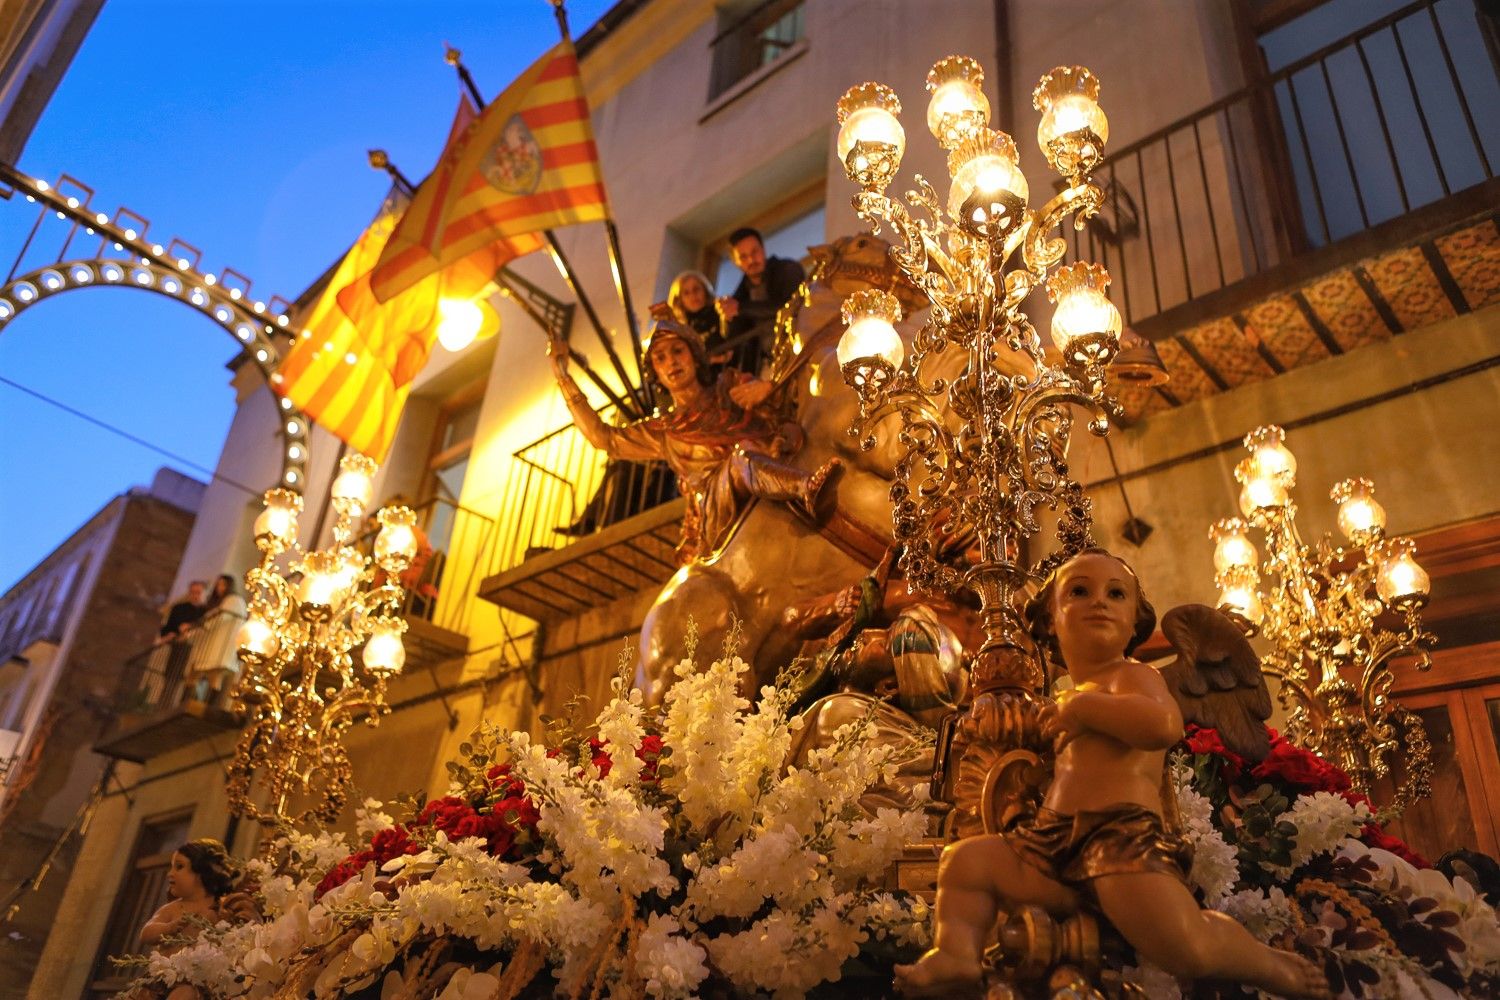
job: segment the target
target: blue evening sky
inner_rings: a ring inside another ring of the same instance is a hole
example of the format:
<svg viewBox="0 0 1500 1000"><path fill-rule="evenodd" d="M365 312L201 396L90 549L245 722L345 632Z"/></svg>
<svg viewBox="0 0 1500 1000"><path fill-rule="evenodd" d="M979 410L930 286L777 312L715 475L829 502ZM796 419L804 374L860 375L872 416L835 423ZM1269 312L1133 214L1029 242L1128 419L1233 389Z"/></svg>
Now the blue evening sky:
<svg viewBox="0 0 1500 1000"><path fill-rule="evenodd" d="M366 149L381 146L407 175L417 180L429 170L449 127L458 96L457 74L442 61L445 40L460 48L486 97L493 96L558 39L550 3L539 0L108 0L21 156L21 170L53 182L66 172L96 190L93 207L108 213L121 204L150 220L149 234L164 245L174 235L203 250L206 271L231 267L252 278L254 298L295 297L347 248L371 218L387 188L386 177L366 165ZM225 364L235 353L231 339L208 319L152 293L96 288L45 301L0 329L0 375L212 469L234 410ZM150 480L163 464L203 479L205 474L162 457L0 383L0 593L7 589L113 496ZM36 215L20 198L0 203L0 266L8 268ZM570 25L577 38L614 0L569 0ZM42 227L57 232L50 254L60 249L62 226Z"/></svg>

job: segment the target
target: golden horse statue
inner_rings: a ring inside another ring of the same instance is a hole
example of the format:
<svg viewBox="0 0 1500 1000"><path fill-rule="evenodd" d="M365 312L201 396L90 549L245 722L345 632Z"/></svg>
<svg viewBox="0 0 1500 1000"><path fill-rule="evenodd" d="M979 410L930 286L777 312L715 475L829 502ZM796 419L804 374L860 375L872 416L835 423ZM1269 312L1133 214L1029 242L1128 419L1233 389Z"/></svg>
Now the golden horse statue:
<svg viewBox="0 0 1500 1000"><path fill-rule="evenodd" d="M926 307L925 297L904 279L888 254L889 243L869 234L858 234L810 250L815 261L808 279L778 317L772 377L783 405L805 432L806 443L790 462L799 469L814 471L836 456L843 464L835 513L827 524L815 529L782 504L750 500L714 549L679 569L667 583L642 623L637 681L650 704L659 703L671 683L688 621L695 622L704 649L717 650L737 622L743 644L740 653L753 667L750 693L771 682L797 650L777 632L785 608L856 582L879 561L890 541L891 505L889 494L896 458L894 421L877 429L877 447L865 452L847 432L858 412L858 397L844 382L834 352L843 327L838 310L848 293L872 287L895 292L908 315Z"/></svg>

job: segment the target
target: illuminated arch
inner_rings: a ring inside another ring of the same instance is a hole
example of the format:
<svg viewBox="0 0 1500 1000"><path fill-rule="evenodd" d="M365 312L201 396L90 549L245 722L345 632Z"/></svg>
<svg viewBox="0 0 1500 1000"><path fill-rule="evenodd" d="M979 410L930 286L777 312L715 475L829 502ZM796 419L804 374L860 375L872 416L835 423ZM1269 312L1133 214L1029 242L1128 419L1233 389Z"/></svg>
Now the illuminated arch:
<svg viewBox="0 0 1500 1000"><path fill-rule="evenodd" d="M113 217L89 209L86 198L67 195L48 183L0 163L0 180L41 208L32 236L50 215L73 226L60 260L13 276L0 285L0 332L24 311L46 299L77 290L96 287L128 287L169 298L203 314L232 337L269 384L280 357L272 336L290 323L286 313L262 301L249 299L246 288L230 287L217 275L198 270L198 251L176 239L166 246L145 240L145 222L122 208ZM280 485L300 492L306 479L310 422L288 399L278 396L282 467ZM68 250L80 230L88 240L99 239L98 250L92 256L68 256ZM226 269L224 278L241 277Z"/></svg>

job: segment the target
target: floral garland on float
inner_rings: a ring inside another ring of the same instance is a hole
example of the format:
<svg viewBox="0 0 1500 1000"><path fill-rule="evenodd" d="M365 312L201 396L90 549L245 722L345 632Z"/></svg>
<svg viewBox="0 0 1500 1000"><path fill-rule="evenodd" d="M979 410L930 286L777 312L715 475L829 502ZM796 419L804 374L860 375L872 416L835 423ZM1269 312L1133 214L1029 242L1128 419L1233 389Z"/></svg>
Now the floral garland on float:
<svg viewBox="0 0 1500 1000"><path fill-rule="evenodd" d="M660 713L647 712L621 677L588 738L554 722L549 747L520 734L484 729L450 766L450 794L424 804L405 803L409 819L399 823L372 800L358 812L361 843L353 849L342 834L283 835L268 860L248 863L267 921L209 928L171 955L152 955L135 987L195 986L206 997L484 1000L523 997L888 996L892 965L916 956L928 943L929 910L922 898L885 889L882 881L906 845L922 837L926 816L883 809L873 819L858 810L859 795L901 761L850 725L804 769L782 768L798 719L789 716L787 695L768 687L754 708L737 693L746 665L730 653L700 672L689 653ZM1367 800L1351 791L1347 774L1273 733L1271 755L1253 767L1224 748L1214 730L1193 728L1170 763L1181 825L1195 852L1190 879L1205 904L1234 916L1264 940L1321 959L1336 996L1450 998L1500 996L1500 926L1493 906L1464 877L1444 875L1378 827ZM1122 978L1149 998L1243 995L1236 987L1183 986L1158 969L1126 966Z"/></svg>
<svg viewBox="0 0 1500 1000"><path fill-rule="evenodd" d="M860 795L903 762L897 752L868 740L867 724L846 726L802 768L783 767L799 720L789 716L790 697L768 686L754 707L737 693L748 665L729 651L705 670L693 664L693 637L661 712L647 711L621 675L589 738L553 722L548 745L491 728L478 732L450 765L449 795L407 809L411 818L399 823L371 799L358 812L361 843L353 849L341 833L281 836L267 859L248 863L247 882L256 885L266 922L209 928L171 955L152 955L134 989L190 985L212 998L369 997L456 1000L550 996L679 998L720 995L799 997L839 983L834 995L869 996L871 977L888 983L892 964L913 959L927 944L928 904L920 897L887 889L883 881L906 845L925 834L926 815L883 809L871 818L857 807Z"/></svg>

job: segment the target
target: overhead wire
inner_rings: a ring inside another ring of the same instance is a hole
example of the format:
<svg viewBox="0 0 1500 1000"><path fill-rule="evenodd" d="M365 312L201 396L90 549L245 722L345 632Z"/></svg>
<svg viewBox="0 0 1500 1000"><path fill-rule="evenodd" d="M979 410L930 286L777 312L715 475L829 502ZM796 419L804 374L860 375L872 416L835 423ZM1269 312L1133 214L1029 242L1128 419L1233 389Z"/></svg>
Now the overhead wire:
<svg viewBox="0 0 1500 1000"><path fill-rule="evenodd" d="M75 417L200 473L242 491L251 496L260 496L263 490L255 489L153 443L110 423L3 376L0 376L0 383L52 406Z"/></svg>

